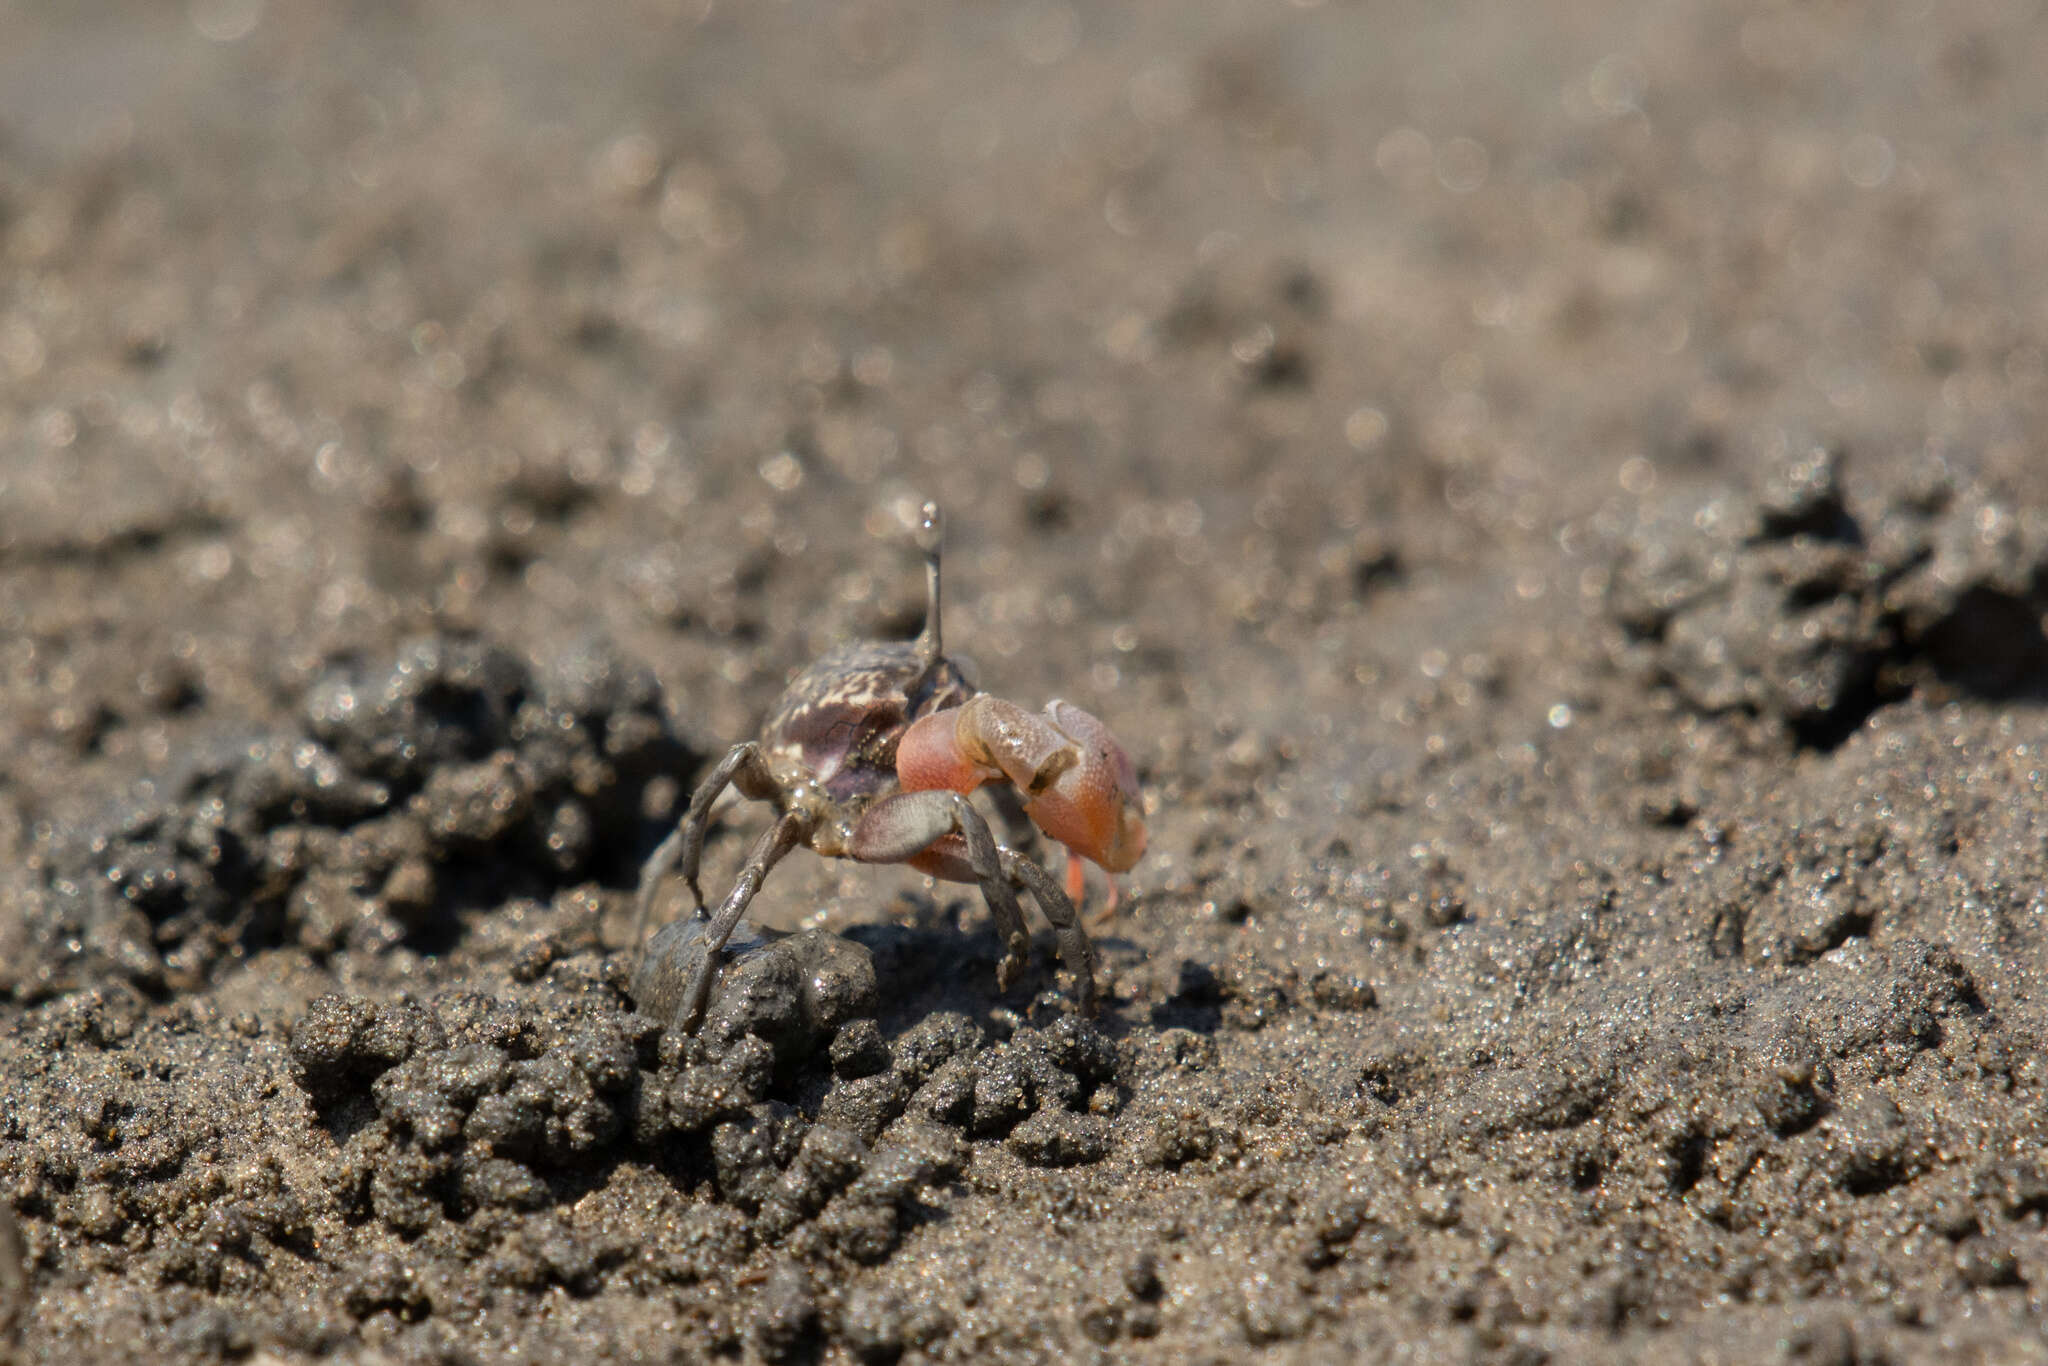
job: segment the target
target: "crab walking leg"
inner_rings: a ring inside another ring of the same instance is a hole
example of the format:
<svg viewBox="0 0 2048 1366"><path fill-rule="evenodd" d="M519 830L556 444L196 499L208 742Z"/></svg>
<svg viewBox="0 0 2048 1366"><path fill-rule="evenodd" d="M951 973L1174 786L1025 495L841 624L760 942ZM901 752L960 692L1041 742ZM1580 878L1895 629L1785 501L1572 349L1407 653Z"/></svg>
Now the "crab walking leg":
<svg viewBox="0 0 2048 1366"><path fill-rule="evenodd" d="M680 865L699 915L705 910L699 879L702 850L711 807L728 785L736 785L743 795L753 800L770 800L778 789L757 743L745 742L734 746L695 792L685 816L650 856L642 868L636 901L636 916L633 944L642 944L659 883Z"/></svg>
<svg viewBox="0 0 2048 1366"><path fill-rule="evenodd" d="M893 794L877 802L861 818L848 845L849 856L866 863L910 863L949 835L959 835L965 854L934 850L935 859L922 870L955 881L971 880L979 885L1006 953L998 968L998 988L1006 990L1028 961L1029 940L1016 894L1002 872L1001 850L981 813L961 793L940 789Z"/></svg>
<svg viewBox="0 0 2048 1366"><path fill-rule="evenodd" d="M701 940L702 954L684 988L678 1022L685 1033L694 1033L700 1024L708 1001L714 974L722 958L723 949L771 869L790 851L804 842L810 832L810 823L801 813L786 813L757 841L724 903L709 921Z"/></svg>
<svg viewBox="0 0 2048 1366"><path fill-rule="evenodd" d="M1005 876L1028 889L1058 937L1061 959L1076 978L1077 1002L1083 1014L1095 1014L1097 991L1096 977L1097 957L1094 947L1080 921L1074 905L1051 875L1036 861L1010 850L999 850L1002 870Z"/></svg>

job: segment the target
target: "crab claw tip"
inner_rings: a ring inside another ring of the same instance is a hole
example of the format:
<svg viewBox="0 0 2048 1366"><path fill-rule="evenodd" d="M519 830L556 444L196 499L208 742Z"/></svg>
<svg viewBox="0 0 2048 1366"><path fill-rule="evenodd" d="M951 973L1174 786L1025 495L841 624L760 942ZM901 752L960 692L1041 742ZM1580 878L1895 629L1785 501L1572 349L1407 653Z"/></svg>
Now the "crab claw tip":
<svg viewBox="0 0 2048 1366"><path fill-rule="evenodd" d="M1099 720L1076 706L1056 699L1046 710L1053 723L1081 748L1081 761L1059 775L1052 785L1026 805L1032 820L1047 834L1112 873L1127 871L1142 857L1148 840L1133 761Z"/></svg>

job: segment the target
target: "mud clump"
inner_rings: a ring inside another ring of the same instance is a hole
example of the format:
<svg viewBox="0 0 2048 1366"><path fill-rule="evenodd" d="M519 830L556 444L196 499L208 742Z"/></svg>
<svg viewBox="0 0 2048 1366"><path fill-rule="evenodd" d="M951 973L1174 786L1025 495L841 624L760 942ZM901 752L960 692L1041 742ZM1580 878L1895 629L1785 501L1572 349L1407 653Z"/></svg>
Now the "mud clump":
<svg viewBox="0 0 2048 1366"><path fill-rule="evenodd" d="M438 636L412 642L381 666L339 665L314 682L303 701L303 731L224 743L160 781L104 823L57 848L25 917L31 962L15 974L15 992L32 1000L85 981L117 976L155 994L194 987L232 955L284 942L324 955L442 947L453 937L451 909L540 894L584 878L618 876L637 854L645 784L659 775L688 771L691 757L669 729L652 676L591 643L537 673L503 648L475 639Z"/></svg>
<svg viewBox="0 0 2048 1366"><path fill-rule="evenodd" d="M1711 714L1740 710L1777 720L1804 745L1831 749L1881 704L1928 685L1995 700L2040 695L2048 672L2048 639L2040 625L2048 606L2048 520L2004 503L1989 491L1935 466L1862 499L1851 495L1840 453L1822 447L1781 467L1753 494L1719 499L1682 516L1659 517L1632 537L1610 577L1607 612L1623 631L1626 655L1697 710Z"/></svg>
<svg viewBox="0 0 2048 1366"><path fill-rule="evenodd" d="M889 1049L866 1016L841 1026L834 1042L811 1056L778 1055L777 1045L751 1032L716 1040L664 1029L640 1013L544 1013L464 993L429 1006L332 996L317 1000L291 1031L288 1049L295 1078L341 1147L326 1182L337 1207L350 1224L374 1221L407 1237L493 1209L534 1210L553 1204L609 1165L633 1156L751 1216L752 1237L765 1244L783 1242L805 1225L822 1248L860 1264L881 1261L894 1249L919 1191L958 1172L969 1135L1009 1135L1011 1150L1041 1166L1099 1162L1109 1149L1109 1119L1080 1109L1118 1071L1115 1051L1095 1027L1067 1019L990 1044L962 1017L941 1015L918 1024ZM832 1056L881 1058L878 1070L825 1071L816 1064Z"/></svg>
<svg viewBox="0 0 2048 1366"><path fill-rule="evenodd" d="M873 956L862 945L818 930L779 936L742 927L724 948L698 1035L721 1045L749 1035L769 1043L786 1069L832 1043L853 1067L863 1048L872 1055L880 1042L862 1043L868 1035L850 1035L843 1046L836 1041L842 1026L862 1018L870 1035L878 997ZM629 990L640 1011L667 1024L676 1023L684 1008L684 990L702 958L703 918L685 917L663 927L644 945L634 969Z"/></svg>
<svg viewBox="0 0 2048 1366"><path fill-rule="evenodd" d="M775 1049L751 1034L716 1047L632 1013L557 1019L469 997L431 1009L331 997L316 1002L292 1032L289 1048L297 1079L341 1144L327 1182L343 1218L416 1237L443 1221L464 1222L492 1209L533 1210L553 1204L611 1165L637 1156L753 1218L750 1237L765 1244L783 1241L802 1225L814 1224L823 1246L857 1261L878 1261L893 1250L918 1191L957 1172L963 1155L959 1138L933 1125L902 1125L885 1144L824 1119L808 1120L777 1083Z"/></svg>
<svg viewBox="0 0 2048 1366"><path fill-rule="evenodd" d="M652 1051L652 1024L637 1015L548 1020L479 997L455 1001L438 1010L411 1004L377 1006L355 998L329 997L316 1001L291 1032L289 1051L297 1079L335 1134L347 1133L328 1185L344 1217L355 1222L374 1217L395 1230L416 1234L441 1217L462 1218L485 1207L536 1208L551 1200L546 1178L606 1152L636 1124L643 1055ZM703 1089L742 1110L760 1088L748 1083L749 1057L738 1053L731 1069ZM702 1117L707 1124L721 1111L713 1106Z"/></svg>

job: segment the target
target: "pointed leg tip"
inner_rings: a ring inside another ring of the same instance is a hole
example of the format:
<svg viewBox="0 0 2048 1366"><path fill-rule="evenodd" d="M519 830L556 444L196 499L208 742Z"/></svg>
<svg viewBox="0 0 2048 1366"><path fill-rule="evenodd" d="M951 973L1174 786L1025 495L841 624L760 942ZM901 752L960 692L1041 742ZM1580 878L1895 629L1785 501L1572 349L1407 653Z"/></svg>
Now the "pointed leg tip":
<svg viewBox="0 0 2048 1366"><path fill-rule="evenodd" d="M1006 992L1018 981L1029 965L1028 942L1019 937L1011 940L1007 946L1005 954L997 966L997 981L999 990Z"/></svg>

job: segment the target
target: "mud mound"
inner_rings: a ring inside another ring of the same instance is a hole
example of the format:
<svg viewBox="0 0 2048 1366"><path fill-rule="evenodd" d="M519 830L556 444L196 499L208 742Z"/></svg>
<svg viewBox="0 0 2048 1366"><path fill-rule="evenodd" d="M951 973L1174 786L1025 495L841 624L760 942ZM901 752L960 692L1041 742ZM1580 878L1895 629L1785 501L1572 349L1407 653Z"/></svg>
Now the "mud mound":
<svg viewBox="0 0 2048 1366"><path fill-rule="evenodd" d="M2048 642L2041 623L2048 612L2048 521L1936 466L1908 483L1853 500L1845 487L1840 453L1819 448L1778 470L1752 497L1728 497L1657 520L1633 536L1612 578L1607 607L1650 672L1702 712L1744 709L1788 725L1805 745L1832 748L1882 704L1924 685L1995 700L2048 700Z"/></svg>
<svg viewBox="0 0 2048 1366"><path fill-rule="evenodd" d="M303 732L222 742L172 776L152 781L99 829L74 833L52 852L40 894L24 915L32 953L9 967L15 993L29 999L113 975L157 995L201 985L224 961L285 943L323 954L446 946L455 934L454 913L520 896L545 898L578 881L623 875L641 847L648 782L687 772L692 758L670 731L651 675L628 667L600 646L561 656L539 680L508 650L479 640L437 637L410 643L382 667L339 666L318 679L303 701Z"/></svg>

